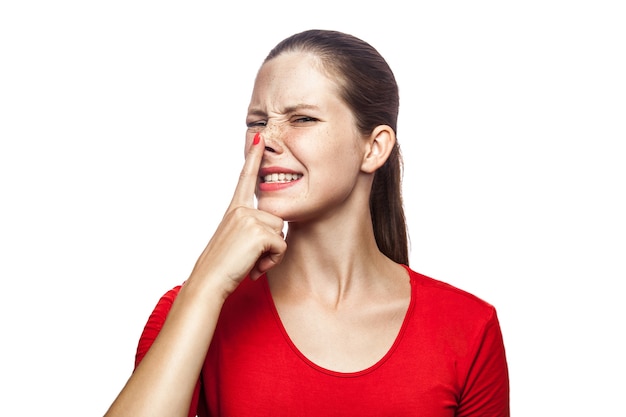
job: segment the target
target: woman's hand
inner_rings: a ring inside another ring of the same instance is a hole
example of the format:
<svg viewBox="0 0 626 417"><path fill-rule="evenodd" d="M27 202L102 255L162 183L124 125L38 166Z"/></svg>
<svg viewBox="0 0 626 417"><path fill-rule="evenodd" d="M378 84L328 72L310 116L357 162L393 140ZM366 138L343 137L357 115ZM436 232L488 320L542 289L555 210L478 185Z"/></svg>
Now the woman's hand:
<svg viewBox="0 0 626 417"><path fill-rule="evenodd" d="M254 208L254 195L265 144L259 136L257 143L250 146L233 198L217 230L199 258L189 278L175 299L160 332L118 396L106 413L106 417L126 417L187 415L195 387L225 299L247 275L256 278L282 260L286 247L282 234L284 220Z"/></svg>
<svg viewBox="0 0 626 417"><path fill-rule="evenodd" d="M254 196L258 178L258 174L264 150L264 142L258 133L247 153L245 162L231 202L215 233L196 263L189 280L199 280L208 278L224 280L218 286L223 289L225 299L249 273L251 279L256 279L281 261L287 248L283 233L284 220L269 213L254 208Z"/></svg>

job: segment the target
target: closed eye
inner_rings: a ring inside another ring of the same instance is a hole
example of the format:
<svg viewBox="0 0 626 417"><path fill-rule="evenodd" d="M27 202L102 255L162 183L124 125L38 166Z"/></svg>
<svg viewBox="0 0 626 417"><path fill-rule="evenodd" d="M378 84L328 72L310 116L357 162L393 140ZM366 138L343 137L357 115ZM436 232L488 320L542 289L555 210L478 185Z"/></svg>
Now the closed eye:
<svg viewBox="0 0 626 417"><path fill-rule="evenodd" d="M299 116L295 117L291 120L295 123L306 123L315 122L319 120L317 119L312 117L302 116Z"/></svg>
<svg viewBox="0 0 626 417"><path fill-rule="evenodd" d="M258 120L260 121L247 122L246 125L249 128L259 127L263 127L267 125L267 122L264 120Z"/></svg>

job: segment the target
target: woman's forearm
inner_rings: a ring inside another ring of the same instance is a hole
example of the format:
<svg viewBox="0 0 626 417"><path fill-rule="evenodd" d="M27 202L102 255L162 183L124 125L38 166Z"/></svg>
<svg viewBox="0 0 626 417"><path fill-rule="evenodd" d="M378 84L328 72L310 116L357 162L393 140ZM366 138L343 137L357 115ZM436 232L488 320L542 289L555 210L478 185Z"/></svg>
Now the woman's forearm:
<svg viewBox="0 0 626 417"><path fill-rule="evenodd" d="M208 347L211 341L224 299L219 291L208 288L199 288L190 280L181 289L175 300L164 324L153 344L105 415L105 417L131 417L187 416L194 388L198 380Z"/></svg>

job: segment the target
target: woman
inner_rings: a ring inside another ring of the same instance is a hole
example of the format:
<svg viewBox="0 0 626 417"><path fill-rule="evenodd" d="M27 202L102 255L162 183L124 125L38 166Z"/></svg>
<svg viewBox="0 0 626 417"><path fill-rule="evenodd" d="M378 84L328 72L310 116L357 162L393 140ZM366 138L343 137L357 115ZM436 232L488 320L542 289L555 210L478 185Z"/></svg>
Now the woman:
<svg viewBox="0 0 626 417"><path fill-rule="evenodd" d="M352 36L332 31L311 30L288 37L271 51L258 72L247 115L246 158L233 199L215 233L185 283L166 293L151 315L139 343L136 369L106 416L332 416L509 416L508 372L500 328L494 307L470 294L412 271L408 266L407 236L401 198L401 158L396 136L398 89L391 69L372 46Z"/></svg>

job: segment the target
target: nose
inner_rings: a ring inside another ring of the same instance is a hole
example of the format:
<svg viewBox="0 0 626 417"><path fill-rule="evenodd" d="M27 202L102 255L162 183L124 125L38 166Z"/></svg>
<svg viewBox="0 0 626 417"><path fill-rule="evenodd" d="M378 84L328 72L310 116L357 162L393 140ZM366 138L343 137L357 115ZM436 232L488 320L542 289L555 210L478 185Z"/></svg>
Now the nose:
<svg viewBox="0 0 626 417"><path fill-rule="evenodd" d="M278 123L269 121L263 131L263 136L265 143L265 151L273 153L282 153L282 127Z"/></svg>

